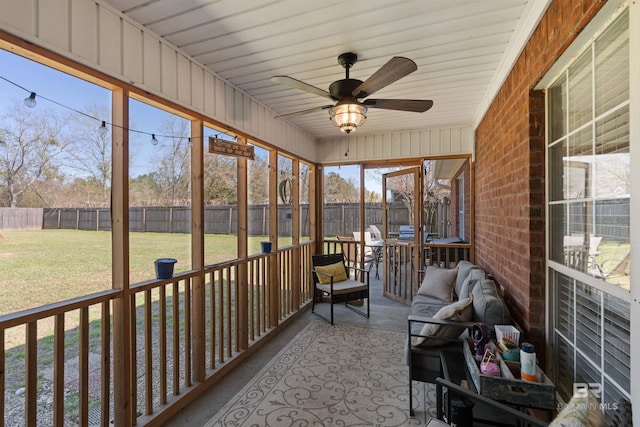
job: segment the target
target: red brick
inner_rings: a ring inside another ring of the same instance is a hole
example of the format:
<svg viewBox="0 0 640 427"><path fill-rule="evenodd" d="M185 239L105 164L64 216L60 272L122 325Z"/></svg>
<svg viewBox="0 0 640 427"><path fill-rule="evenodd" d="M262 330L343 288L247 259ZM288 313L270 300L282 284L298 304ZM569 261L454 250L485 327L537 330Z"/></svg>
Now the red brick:
<svg viewBox="0 0 640 427"><path fill-rule="evenodd" d="M476 131L475 198L475 228L476 262L492 274L504 286L510 302L513 316L542 348L544 343L545 319L545 207L544 203L545 167L545 128L544 93L533 88L602 6L605 2L601 0L554 0L520 56Z"/></svg>

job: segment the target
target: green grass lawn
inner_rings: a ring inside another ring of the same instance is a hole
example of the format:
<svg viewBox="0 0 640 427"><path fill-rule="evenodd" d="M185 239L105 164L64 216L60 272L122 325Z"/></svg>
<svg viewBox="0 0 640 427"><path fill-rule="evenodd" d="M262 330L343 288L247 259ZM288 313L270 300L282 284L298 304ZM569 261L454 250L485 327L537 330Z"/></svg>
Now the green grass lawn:
<svg viewBox="0 0 640 427"><path fill-rule="evenodd" d="M112 288L112 269L111 232L67 230L35 230L31 231L3 231L0 236L0 315L8 314L98 292ZM190 270L191 266L190 235L166 233L130 233L130 283L136 283L156 278L154 262L157 258L170 257L178 259L175 272ZM209 265L232 260L237 257L237 238L233 235L219 235L207 234L205 238L205 263ZM24 327L6 330L5 343L8 347L21 345L24 341ZM53 317L38 322L38 337L45 338L53 333ZM249 254L260 254L260 242L266 240L266 236L251 236L249 240ZM72 311L66 315L66 329L75 329L78 323L78 312ZM90 308L90 319L99 319L101 314L98 305ZM279 239L280 248L291 244L291 238L284 237ZM139 293L140 305L144 295Z"/></svg>
<svg viewBox="0 0 640 427"><path fill-rule="evenodd" d="M0 240L0 315L57 302L111 288L112 284L111 232L67 230L35 230L31 231L3 231ZM154 260L165 256L175 258L179 261L174 268L176 272L189 270L191 266L190 234L166 233L130 233L130 282L134 283L155 278ZM236 235L205 235L205 264L213 264L235 259L237 255ZM263 236L250 237L249 246L250 253L260 253L260 242L267 239ZM282 238L279 245L290 244L291 239Z"/></svg>

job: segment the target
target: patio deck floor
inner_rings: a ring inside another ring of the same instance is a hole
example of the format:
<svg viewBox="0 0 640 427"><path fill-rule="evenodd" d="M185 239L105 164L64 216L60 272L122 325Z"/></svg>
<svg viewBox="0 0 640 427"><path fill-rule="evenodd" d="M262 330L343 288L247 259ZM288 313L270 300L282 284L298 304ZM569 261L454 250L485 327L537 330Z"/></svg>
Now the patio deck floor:
<svg viewBox="0 0 640 427"><path fill-rule="evenodd" d="M185 426L202 426L210 419L231 399L239 392L250 379L306 326L311 321L323 321L321 317L314 315L308 305L290 324L267 343L262 348L242 362L239 366L182 410L165 425L170 427ZM371 311L370 318L366 318L341 305L334 308L335 323L356 325L366 327L394 330L405 332L407 328L407 317L409 313L409 307L382 296L382 281L374 279L375 275L372 270L370 287L371 299ZM328 317L329 304L318 304L315 309Z"/></svg>

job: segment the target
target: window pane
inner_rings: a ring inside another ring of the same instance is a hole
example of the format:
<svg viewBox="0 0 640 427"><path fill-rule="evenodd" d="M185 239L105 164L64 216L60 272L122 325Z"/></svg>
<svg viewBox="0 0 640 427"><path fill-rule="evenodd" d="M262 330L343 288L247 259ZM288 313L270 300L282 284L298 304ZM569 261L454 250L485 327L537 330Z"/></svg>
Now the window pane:
<svg viewBox="0 0 640 427"><path fill-rule="evenodd" d="M629 96L629 42L628 27L629 23L628 13L624 13L595 43L595 103L596 115L598 116L628 100Z"/></svg>
<svg viewBox="0 0 640 427"><path fill-rule="evenodd" d="M249 254L255 254L261 251L260 242L265 241L269 239L269 223L270 219L269 204L269 151L259 146L254 146L254 160L249 162L248 171L248 231L249 239L248 248Z"/></svg>
<svg viewBox="0 0 640 427"><path fill-rule="evenodd" d="M608 375L618 384L626 390L630 390L630 343L629 339L630 333L630 310L629 303L620 300L605 294L604 299L605 320L604 331L605 368Z"/></svg>
<svg viewBox="0 0 640 427"><path fill-rule="evenodd" d="M310 240L310 181L311 167L305 163L300 162L299 169L299 200L300 222L300 241L302 242Z"/></svg>
<svg viewBox="0 0 640 427"><path fill-rule="evenodd" d="M576 287L576 344L581 351L593 362L599 365L601 360L601 333L602 321L600 313L600 306L601 292L579 282Z"/></svg>
<svg viewBox="0 0 640 427"><path fill-rule="evenodd" d="M111 106L111 91L96 85L7 51L0 48L1 75L0 89L0 206L10 208L37 208L45 210L16 209L10 216L27 229L12 230L0 227L0 316L112 288L112 241L110 216L112 175ZM25 107L24 99L30 96L30 90L38 94L34 108ZM34 214L43 220L34 231ZM101 120L106 121L106 133L100 131Z"/></svg>
<svg viewBox="0 0 640 427"><path fill-rule="evenodd" d="M591 127L589 127L569 136L568 156L565 162L565 177L567 188L567 193L564 198L567 199L581 199L591 196L591 181L593 173L592 169L593 153L593 136Z"/></svg>
<svg viewBox="0 0 640 427"><path fill-rule="evenodd" d="M561 140L549 148L549 174L554 178L549 182L550 201L559 201L567 198L565 194L565 178L564 173L566 154L566 138Z"/></svg>
<svg viewBox="0 0 640 427"><path fill-rule="evenodd" d="M569 131L576 129L592 119L592 92L591 51L587 50L568 70L569 86L569 92L568 96L569 104Z"/></svg>
<svg viewBox="0 0 640 427"><path fill-rule="evenodd" d="M215 137L233 142L236 140L208 127L204 127L204 136L204 203L205 265L213 264L231 260L237 258L237 191L238 187L237 174L237 157L208 152L209 137Z"/></svg>
<svg viewBox="0 0 640 427"><path fill-rule="evenodd" d="M360 227L359 199L360 195L359 174L359 165L344 165L342 166L330 166L324 168L324 205L323 209L324 231L325 237L334 239L338 236L353 236L353 231L359 231Z"/></svg>
<svg viewBox="0 0 640 427"><path fill-rule="evenodd" d="M595 197L613 197L628 196L630 192L629 186L630 180L629 126L629 111L627 106L596 122L596 155L594 159L595 163Z"/></svg>
<svg viewBox="0 0 640 427"><path fill-rule="evenodd" d="M575 363L573 342L569 342L557 335L555 335L555 346L553 355L554 359L555 377L554 382L559 393L567 402L573 394L573 390L574 376L573 367Z"/></svg>
<svg viewBox="0 0 640 427"><path fill-rule="evenodd" d="M148 127L144 128L147 133L129 132L130 162L129 172L130 228L130 274L132 283L143 281L155 276L154 261L159 258L176 258L175 271L191 270L191 178L190 163L191 147L189 139L190 133L190 122L178 116L133 99L129 99L132 128L137 129L136 123L145 123Z"/></svg>
<svg viewBox="0 0 640 427"><path fill-rule="evenodd" d="M553 272L554 277L553 278L555 291L556 291L554 296L556 300L555 319L556 329L567 339L573 342L574 336L573 326L575 321L574 312L574 302L573 279L567 276L557 272Z"/></svg>
<svg viewBox="0 0 640 427"><path fill-rule="evenodd" d="M549 88L548 93L549 128L549 142L554 142L558 139L567 134L566 123L566 79L562 78L559 81Z"/></svg>
<svg viewBox="0 0 640 427"><path fill-rule="evenodd" d="M279 247L292 245L292 200L293 178L293 162L291 158L278 154L278 161L278 223Z"/></svg>

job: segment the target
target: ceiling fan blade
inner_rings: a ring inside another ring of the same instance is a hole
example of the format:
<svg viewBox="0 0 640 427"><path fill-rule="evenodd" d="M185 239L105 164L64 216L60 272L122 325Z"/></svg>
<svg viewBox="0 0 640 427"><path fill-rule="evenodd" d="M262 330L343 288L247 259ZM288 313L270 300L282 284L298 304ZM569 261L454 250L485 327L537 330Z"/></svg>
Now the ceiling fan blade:
<svg viewBox="0 0 640 427"><path fill-rule="evenodd" d="M332 100L338 100L329 93L329 92L288 76L275 76L271 78L272 82L288 86L297 89L310 93L318 95Z"/></svg>
<svg viewBox="0 0 640 427"><path fill-rule="evenodd" d="M302 115L326 109L333 107L333 105L325 105L325 106L310 108L312 109L303 110L291 113L281 115L274 117L275 119L288 118L299 115Z"/></svg>
<svg viewBox="0 0 640 427"><path fill-rule="evenodd" d="M376 108L394 110L417 112L424 112L430 109L433 105L433 100L421 100L399 99L367 99L362 103L369 108Z"/></svg>
<svg viewBox="0 0 640 427"><path fill-rule="evenodd" d="M355 89L353 90L352 95L357 98L363 98L369 96L377 91L417 70L417 66L414 61L403 57L394 57L379 69L365 81Z"/></svg>

